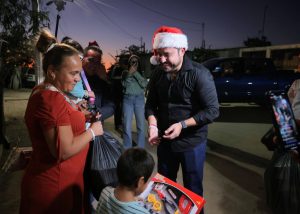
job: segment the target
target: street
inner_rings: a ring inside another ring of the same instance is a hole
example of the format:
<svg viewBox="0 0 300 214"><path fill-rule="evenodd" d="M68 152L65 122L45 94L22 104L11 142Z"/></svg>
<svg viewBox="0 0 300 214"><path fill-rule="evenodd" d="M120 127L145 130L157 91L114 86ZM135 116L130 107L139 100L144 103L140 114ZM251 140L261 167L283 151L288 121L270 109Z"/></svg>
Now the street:
<svg viewBox="0 0 300 214"><path fill-rule="evenodd" d="M271 125L271 120L267 110L255 105L241 104L227 104L221 106L221 115L219 119L209 127L209 140L207 150L207 156L204 177L204 197L206 201L205 209L205 213L210 214L250 214L255 213L259 214L270 213L265 202L265 196L263 180L263 174L266 166L272 154L260 142L260 138L267 130ZM20 145L23 146L30 144L27 136L24 131L23 116L26 106L26 99L29 95L30 91L22 91L20 92L8 90L5 93L5 111L8 137L13 146L19 137L21 138ZM21 171L0 176L0 190L1 194L0 203L0 213L5 214L11 214L18 213L20 184L21 179L23 172ZM105 123L105 129L111 131L116 137L120 137L118 133L113 130L113 118L109 118ZM156 160L156 148L147 146L147 150L150 151ZM178 182L183 183L180 171L178 174Z"/></svg>

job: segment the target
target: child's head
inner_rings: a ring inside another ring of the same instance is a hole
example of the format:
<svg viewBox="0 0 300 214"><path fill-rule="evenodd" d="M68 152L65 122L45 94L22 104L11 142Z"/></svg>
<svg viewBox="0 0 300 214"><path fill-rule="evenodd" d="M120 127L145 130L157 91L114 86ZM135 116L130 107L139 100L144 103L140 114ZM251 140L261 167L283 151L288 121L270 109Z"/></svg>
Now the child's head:
<svg viewBox="0 0 300 214"><path fill-rule="evenodd" d="M144 149L140 148L130 148L123 153L119 159L117 165L117 172L120 185L125 187L130 188L135 190L138 195L143 191L146 186L146 184L151 176L155 165L153 157Z"/></svg>

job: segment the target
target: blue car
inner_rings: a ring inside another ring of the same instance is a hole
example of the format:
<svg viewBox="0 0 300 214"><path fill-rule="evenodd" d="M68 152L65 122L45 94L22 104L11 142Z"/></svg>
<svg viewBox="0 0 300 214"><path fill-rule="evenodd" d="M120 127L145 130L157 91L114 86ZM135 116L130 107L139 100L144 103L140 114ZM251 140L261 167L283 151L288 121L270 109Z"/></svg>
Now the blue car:
<svg viewBox="0 0 300 214"><path fill-rule="evenodd" d="M296 73L292 71L277 71L274 65L272 59L266 58L249 58L237 57L235 58L214 58L203 62L203 65L209 69L214 77L214 79L218 95L219 102L253 102L261 104L265 102L265 92L272 90L288 90L295 79L300 79L300 73Z"/></svg>

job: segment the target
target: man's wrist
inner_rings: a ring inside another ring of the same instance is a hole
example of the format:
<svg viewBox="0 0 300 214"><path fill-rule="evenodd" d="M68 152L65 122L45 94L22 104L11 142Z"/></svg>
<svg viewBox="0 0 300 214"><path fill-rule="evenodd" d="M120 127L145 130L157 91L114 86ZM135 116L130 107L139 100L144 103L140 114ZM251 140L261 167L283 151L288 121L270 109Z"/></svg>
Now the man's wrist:
<svg viewBox="0 0 300 214"><path fill-rule="evenodd" d="M152 128L156 129L157 130L158 130L157 125L153 124L149 124L149 129Z"/></svg>
<svg viewBox="0 0 300 214"><path fill-rule="evenodd" d="M179 122L181 124L182 128L182 129L186 129L187 127L187 125L184 120Z"/></svg>

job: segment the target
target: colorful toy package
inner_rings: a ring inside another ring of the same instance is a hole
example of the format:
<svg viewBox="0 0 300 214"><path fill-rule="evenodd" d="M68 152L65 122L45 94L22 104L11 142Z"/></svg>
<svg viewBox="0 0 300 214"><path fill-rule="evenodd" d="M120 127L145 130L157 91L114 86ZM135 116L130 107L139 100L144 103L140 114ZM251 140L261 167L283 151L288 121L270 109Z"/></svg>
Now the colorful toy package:
<svg viewBox="0 0 300 214"><path fill-rule="evenodd" d="M143 202L145 208L149 210L153 214L196 214L200 212L204 205L205 201L202 197L185 188L179 184L157 173L151 180L145 190L139 197Z"/></svg>

